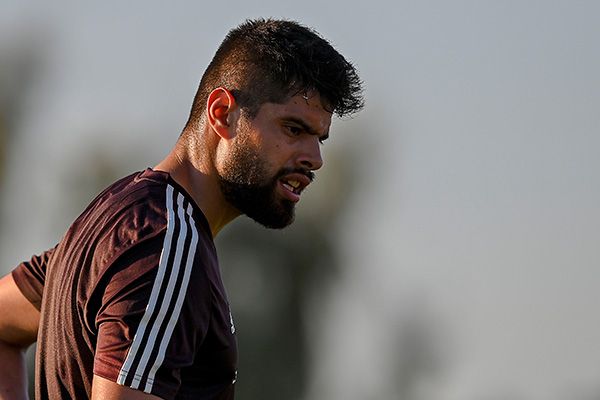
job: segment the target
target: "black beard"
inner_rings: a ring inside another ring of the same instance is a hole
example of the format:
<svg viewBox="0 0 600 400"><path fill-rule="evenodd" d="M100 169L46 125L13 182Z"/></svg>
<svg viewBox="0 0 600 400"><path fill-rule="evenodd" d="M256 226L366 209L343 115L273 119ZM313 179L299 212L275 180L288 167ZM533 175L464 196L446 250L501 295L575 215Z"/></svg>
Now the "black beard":
<svg viewBox="0 0 600 400"><path fill-rule="evenodd" d="M237 146L224 166L223 172L218 177L220 188L226 201L239 211L267 228L280 229L289 225L294 221L295 211L295 203L277 195L277 186L281 177L293 173L302 173L312 181L315 173L304 168L282 168L274 177L269 174L269 164L251 144L247 141L245 136L239 135Z"/></svg>
<svg viewBox="0 0 600 400"><path fill-rule="evenodd" d="M258 184L238 183L227 179L223 177L219 177L219 181L222 193L227 201L239 211L265 227L275 229L280 229L289 225L294 221L295 213L295 203L289 200L276 198L276 189L279 178L293 171L283 170L267 183L262 185Z"/></svg>

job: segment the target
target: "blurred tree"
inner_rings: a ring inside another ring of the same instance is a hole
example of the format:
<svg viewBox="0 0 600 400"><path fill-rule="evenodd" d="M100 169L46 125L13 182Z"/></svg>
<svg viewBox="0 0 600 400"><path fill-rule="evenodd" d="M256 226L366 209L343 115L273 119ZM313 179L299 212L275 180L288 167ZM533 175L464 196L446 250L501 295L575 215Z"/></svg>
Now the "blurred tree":
<svg viewBox="0 0 600 400"><path fill-rule="evenodd" d="M389 398L401 400L413 400L430 399L432 395L431 389L436 387L435 380L442 371L443 366L446 361L443 356L441 347L441 338L444 333L440 322L434 318L426 302L415 302L412 307L408 307L405 312L401 315L395 331L397 340L391 352L395 356L392 365L392 383ZM445 346L448 346L449 342L446 337Z"/></svg>
<svg viewBox="0 0 600 400"><path fill-rule="evenodd" d="M6 169L7 154L23 120L27 99L33 84L42 71L45 58L42 43L43 36L35 32L28 32L15 38L9 43L0 43L0 189L3 183Z"/></svg>
<svg viewBox="0 0 600 400"><path fill-rule="evenodd" d="M268 231L248 221L240 221L218 238L218 245L226 282L229 291L237 330L240 349L239 373L237 392L240 398L255 399L298 399L302 396L307 376L307 357L308 353L304 325L306 321L303 311L308 290L317 275L326 280L336 267L331 241L320 227L299 221L295 227L285 232Z"/></svg>
<svg viewBox="0 0 600 400"><path fill-rule="evenodd" d="M60 178L59 184L69 196L65 196L60 203L62 209L54 211L57 217L53 224L53 230L57 232L63 232L67 227L102 190L118 179L144 168L146 156L142 149L134 148L124 145L112 147L106 143L106 138L123 137L123 132L116 129L103 129L101 132L92 126L92 133L83 133L82 137L90 138L79 145L77 154L72 155L68 160L63 160L64 171L59 174ZM149 133L149 128L143 130Z"/></svg>

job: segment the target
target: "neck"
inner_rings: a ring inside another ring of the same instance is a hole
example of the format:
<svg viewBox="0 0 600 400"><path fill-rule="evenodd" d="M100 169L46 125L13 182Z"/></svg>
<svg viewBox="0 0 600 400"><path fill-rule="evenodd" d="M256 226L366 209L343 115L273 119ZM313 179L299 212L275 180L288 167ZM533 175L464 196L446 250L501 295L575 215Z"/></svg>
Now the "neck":
<svg viewBox="0 0 600 400"><path fill-rule="evenodd" d="M208 156L198 153L207 149L200 149L194 151L180 139L174 149L168 154L166 158L154 167L155 170L167 172L180 185L189 193L194 201L203 212L208 221L213 238L217 236L221 229L239 215L239 211L230 205L224 198L219 185L214 165Z"/></svg>

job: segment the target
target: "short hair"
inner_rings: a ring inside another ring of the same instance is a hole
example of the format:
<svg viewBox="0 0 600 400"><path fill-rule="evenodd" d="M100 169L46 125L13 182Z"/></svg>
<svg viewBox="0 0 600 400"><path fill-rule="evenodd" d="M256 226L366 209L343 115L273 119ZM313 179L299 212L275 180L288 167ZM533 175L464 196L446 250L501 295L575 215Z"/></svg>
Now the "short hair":
<svg viewBox="0 0 600 400"><path fill-rule="evenodd" d="M327 110L341 117L357 112L363 107L362 84L354 66L332 47L330 43L313 30L293 21L269 19L247 20L228 33L203 75L194 100L187 126L197 126L205 110L208 96L214 88L223 87L230 91L242 109L251 118L255 117L261 105L266 102L280 103L297 94L315 91L319 94Z"/></svg>

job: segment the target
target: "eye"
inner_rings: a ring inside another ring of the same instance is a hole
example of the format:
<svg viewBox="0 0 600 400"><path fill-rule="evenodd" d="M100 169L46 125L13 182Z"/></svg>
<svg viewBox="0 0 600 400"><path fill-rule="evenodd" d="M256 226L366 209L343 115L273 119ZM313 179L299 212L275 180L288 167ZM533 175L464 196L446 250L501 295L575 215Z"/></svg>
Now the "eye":
<svg viewBox="0 0 600 400"><path fill-rule="evenodd" d="M324 145L326 140L329 138L329 134L325 134L325 135L319 137L318 140L321 145Z"/></svg>
<svg viewBox="0 0 600 400"><path fill-rule="evenodd" d="M295 126L286 126L287 131L288 131L291 136L296 136L300 135L303 131L302 128Z"/></svg>

